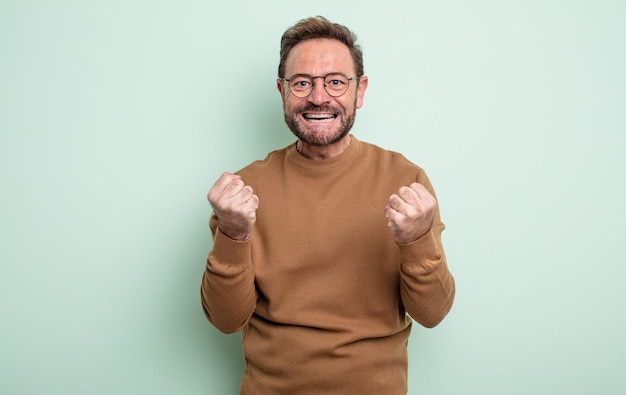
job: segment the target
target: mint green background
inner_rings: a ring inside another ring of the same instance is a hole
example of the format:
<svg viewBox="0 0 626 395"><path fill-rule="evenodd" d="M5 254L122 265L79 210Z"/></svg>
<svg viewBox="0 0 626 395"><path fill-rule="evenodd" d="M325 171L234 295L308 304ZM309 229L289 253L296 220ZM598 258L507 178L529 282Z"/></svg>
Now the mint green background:
<svg viewBox="0 0 626 395"><path fill-rule="evenodd" d="M361 139L401 152L427 170L438 193L446 231L443 239L458 288L456 304L447 319L432 331L415 326L410 343L410 394L626 394L625 183L626 171L626 3L622 1L450 1L320 2L98 1L5 1L0 1L0 393L14 395L49 394L236 394L243 365L238 335L222 335L208 324L199 305L199 284L210 242L206 193L221 171L233 171L294 140L284 125L275 82L280 33L299 18L319 14L352 27L361 38L370 85L353 132Z"/></svg>

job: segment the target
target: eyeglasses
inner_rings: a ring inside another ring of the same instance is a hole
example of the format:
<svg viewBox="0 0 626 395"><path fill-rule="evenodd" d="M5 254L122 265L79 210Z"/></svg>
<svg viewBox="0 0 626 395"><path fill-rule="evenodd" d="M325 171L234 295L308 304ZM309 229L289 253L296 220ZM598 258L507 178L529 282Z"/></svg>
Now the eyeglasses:
<svg viewBox="0 0 626 395"><path fill-rule="evenodd" d="M332 97L338 97L343 95L348 90L350 81L357 79L359 77L349 77L342 73L331 73L324 76L312 76L304 74L297 74L289 78L279 78L279 80L286 81L288 84L290 92L296 97L303 98L310 95L314 86L314 80L318 78L323 78L325 91Z"/></svg>

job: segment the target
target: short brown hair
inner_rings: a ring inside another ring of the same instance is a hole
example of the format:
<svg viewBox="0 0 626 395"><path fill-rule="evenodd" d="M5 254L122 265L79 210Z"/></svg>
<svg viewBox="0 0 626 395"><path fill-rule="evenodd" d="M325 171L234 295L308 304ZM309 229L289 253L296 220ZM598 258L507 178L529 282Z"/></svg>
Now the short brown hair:
<svg viewBox="0 0 626 395"><path fill-rule="evenodd" d="M301 20L296 24L285 31L281 38L280 53L280 61L278 69L278 78L284 77L285 62L292 48L299 43L306 40L319 38L334 39L344 43L348 48L352 57L357 78L363 76L363 57L361 48L357 43L357 38L355 34L346 27L336 23L332 23L322 16L318 16Z"/></svg>

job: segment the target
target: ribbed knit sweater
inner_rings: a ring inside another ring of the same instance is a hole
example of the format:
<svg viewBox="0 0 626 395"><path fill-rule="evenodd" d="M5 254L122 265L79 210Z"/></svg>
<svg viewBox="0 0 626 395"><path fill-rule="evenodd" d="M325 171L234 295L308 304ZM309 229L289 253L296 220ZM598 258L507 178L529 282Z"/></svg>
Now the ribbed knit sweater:
<svg viewBox="0 0 626 395"><path fill-rule="evenodd" d="M447 267L441 241L441 233L444 228L437 209L431 230L416 242L398 245L388 230L384 210L392 194L414 182L422 183L434 196L434 191L424 171L401 155L358 140L353 135L351 145L339 156L322 161L309 160L298 153L294 144L271 153L263 160L254 162L237 173L259 198L256 223L249 241L234 241L219 232L219 218L213 214L210 223L214 238L201 288L202 305L209 321L225 334L241 330L246 369L241 382L241 393L246 395L307 394L360 395L398 395L407 393L407 345L412 319L427 327L437 326L451 308L455 291L454 281Z"/></svg>

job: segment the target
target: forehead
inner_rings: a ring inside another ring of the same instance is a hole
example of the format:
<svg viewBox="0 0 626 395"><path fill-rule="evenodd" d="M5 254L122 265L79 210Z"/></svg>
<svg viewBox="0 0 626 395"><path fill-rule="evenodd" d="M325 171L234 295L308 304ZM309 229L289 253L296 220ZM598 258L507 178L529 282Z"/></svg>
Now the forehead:
<svg viewBox="0 0 626 395"><path fill-rule="evenodd" d="M297 74L324 75L331 72L342 72L349 75L354 74L355 70L353 61L348 47L340 41L332 39L309 39L299 43L293 47L288 56L285 63L285 72L286 76Z"/></svg>

